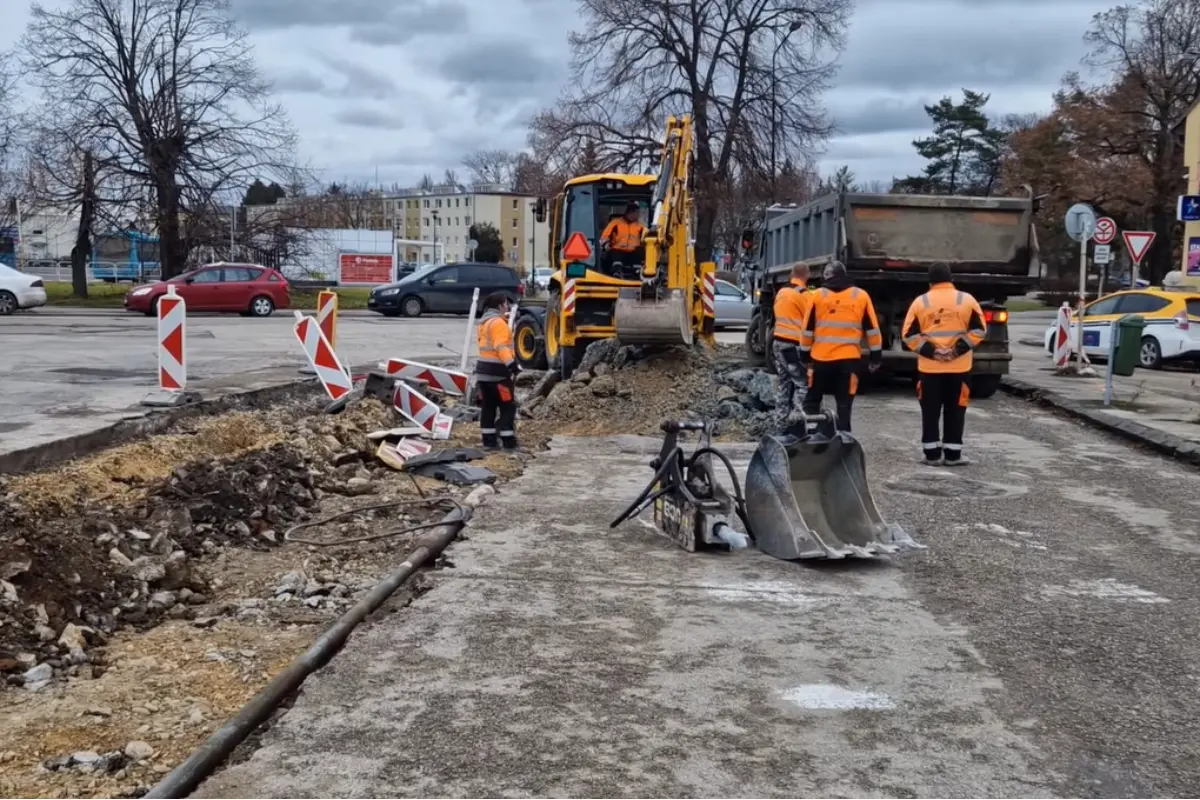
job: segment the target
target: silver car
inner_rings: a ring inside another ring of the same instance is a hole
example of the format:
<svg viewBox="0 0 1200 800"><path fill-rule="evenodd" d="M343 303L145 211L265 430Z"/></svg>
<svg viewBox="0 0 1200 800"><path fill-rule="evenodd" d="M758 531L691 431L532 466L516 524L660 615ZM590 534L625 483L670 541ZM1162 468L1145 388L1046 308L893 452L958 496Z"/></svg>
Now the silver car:
<svg viewBox="0 0 1200 800"><path fill-rule="evenodd" d="M715 328L748 328L753 308L753 301L751 296L736 286L724 280L715 280Z"/></svg>

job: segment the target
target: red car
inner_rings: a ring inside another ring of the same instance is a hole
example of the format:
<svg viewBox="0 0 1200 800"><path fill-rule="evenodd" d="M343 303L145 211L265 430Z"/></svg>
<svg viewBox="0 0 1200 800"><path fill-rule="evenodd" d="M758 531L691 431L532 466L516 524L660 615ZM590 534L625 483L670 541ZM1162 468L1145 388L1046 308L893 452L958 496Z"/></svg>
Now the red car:
<svg viewBox="0 0 1200 800"><path fill-rule="evenodd" d="M267 317L276 309L287 309L290 304L290 289L286 278L276 270L253 264L218 263L210 264L168 280L134 287L126 294L124 303L126 310L155 315L158 298L166 293L168 284L174 285L177 293L184 298L189 311L239 312L248 316Z"/></svg>

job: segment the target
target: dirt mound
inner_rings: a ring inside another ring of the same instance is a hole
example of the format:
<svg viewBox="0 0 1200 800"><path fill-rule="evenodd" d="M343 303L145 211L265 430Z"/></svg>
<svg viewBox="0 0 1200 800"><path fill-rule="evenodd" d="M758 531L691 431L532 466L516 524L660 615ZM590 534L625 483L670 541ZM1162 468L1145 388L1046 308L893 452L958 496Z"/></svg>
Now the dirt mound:
<svg viewBox="0 0 1200 800"><path fill-rule="evenodd" d="M570 381L559 383L534 410L535 419L554 432L572 435L594 435L629 434L660 435L660 423L666 419L714 419L719 417L718 374L731 353L700 346L693 347L643 348L619 347L614 340L593 343ZM740 434L740 421L730 417L721 432L726 435Z"/></svg>
<svg viewBox="0 0 1200 800"><path fill-rule="evenodd" d="M27 665L16 655L34 653L55 668L86 665L69 660L70 643L59 641L68 625L79 626L90 643L103 640L121 624L148 625L175 610L181 591L203 600L207 587L192 565L226 545L263 550L281 544L283 528L303 518L324 493L353 494L354 467L336 466L337 453L361 451L368 443L365 432L393 422L391 411L370 399L337 416L297 416L297 407L192 422L185 428L66 465L58 470L11 479L0 497L0 567L5 583L0 586L0 672L22 673Z"/></svg>

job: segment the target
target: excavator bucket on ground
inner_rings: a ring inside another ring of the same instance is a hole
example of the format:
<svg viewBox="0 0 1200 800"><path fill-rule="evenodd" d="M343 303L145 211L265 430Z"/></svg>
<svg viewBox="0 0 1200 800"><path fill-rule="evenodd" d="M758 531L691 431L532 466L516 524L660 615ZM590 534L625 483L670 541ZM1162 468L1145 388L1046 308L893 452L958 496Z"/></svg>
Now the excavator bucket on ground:
<svg viewBox="0 0 1200 800"><path fill-rule="evenodd" d="M903 529L882 519L867 484L864 453L860 444L848 433L833 431L831 423L799 436L763 436L751 460L745 482L746 510L755 545L765 553L783 560L871 557L922 548Z"/></svg>

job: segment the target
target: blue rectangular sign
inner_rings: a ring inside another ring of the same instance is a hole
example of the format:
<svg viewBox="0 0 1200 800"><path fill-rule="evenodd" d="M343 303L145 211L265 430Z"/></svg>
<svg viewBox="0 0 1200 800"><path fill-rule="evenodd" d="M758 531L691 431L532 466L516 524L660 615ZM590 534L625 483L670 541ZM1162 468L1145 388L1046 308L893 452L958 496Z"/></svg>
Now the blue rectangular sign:
<svg viewBox="0 0 1200 800"><path fill-rule="evenodd" d="M1184 222L1195 222L1200 221L1200 195L1184 195L1178 197L1177 204L1177 220Z"/></svg>
<svg viewBox="0 0 1200 800"><path fill-rule="evenodd" d="M1085 329L1083 333L1083 343L1084 347L1099 347L1100 331L1098 330L1087 330Z"/></svg>

